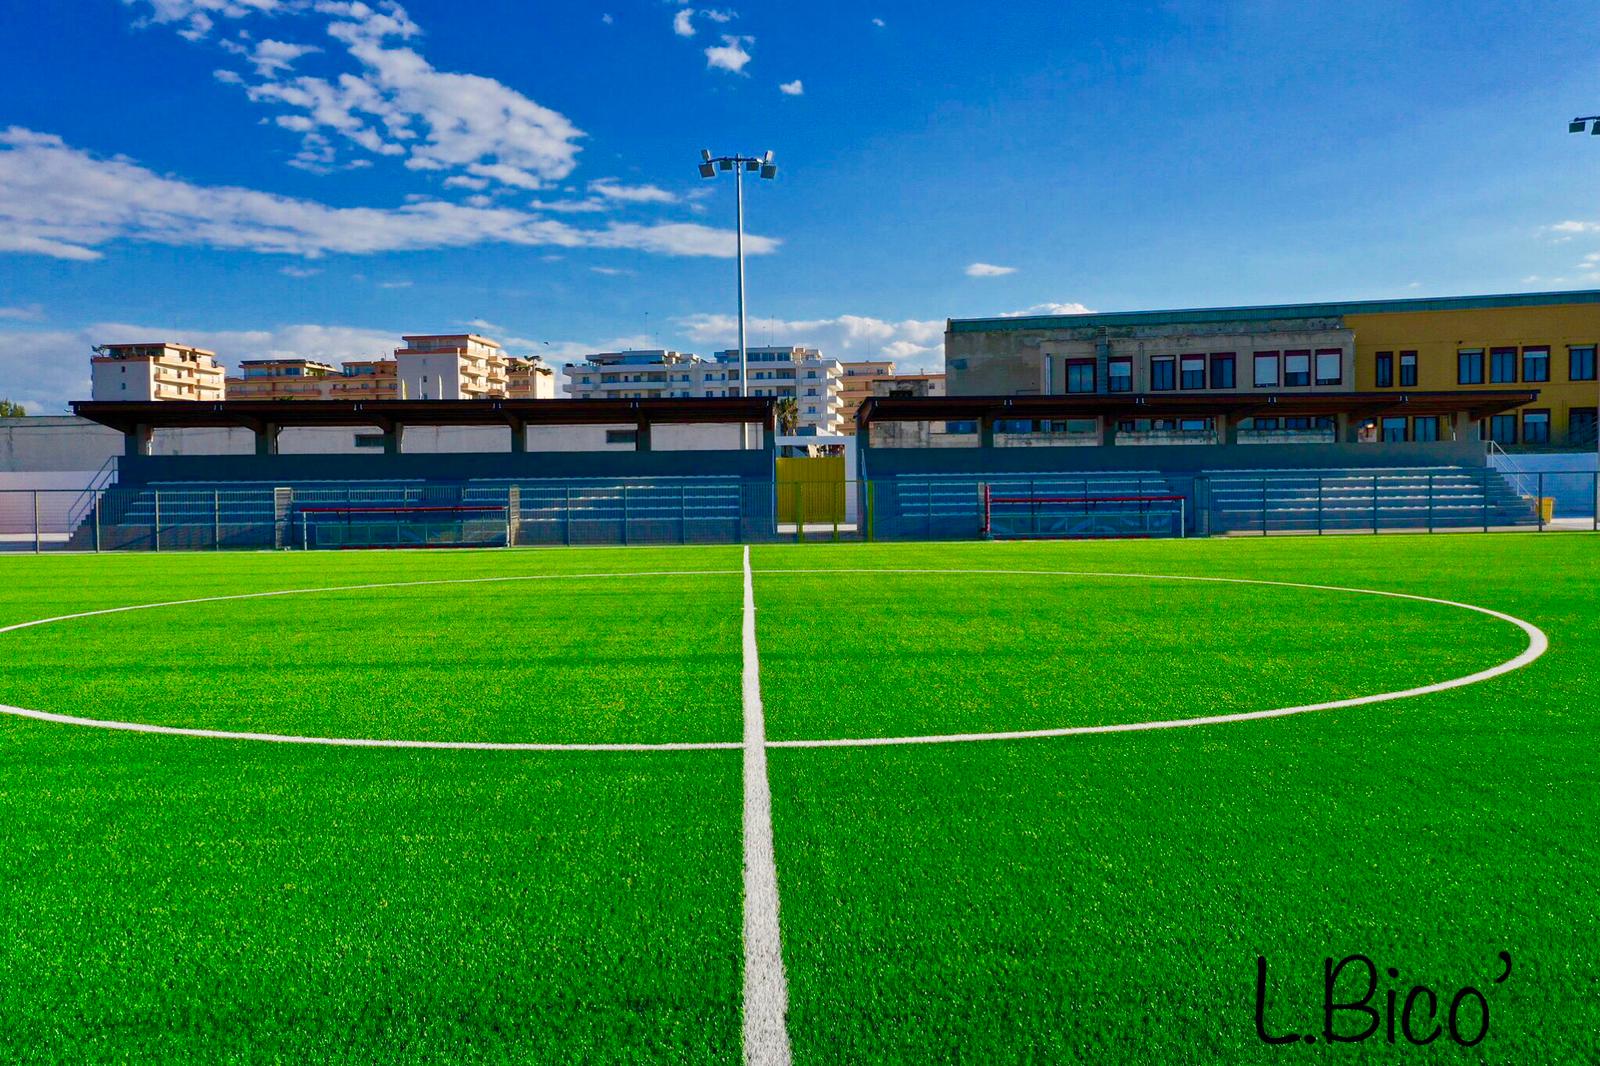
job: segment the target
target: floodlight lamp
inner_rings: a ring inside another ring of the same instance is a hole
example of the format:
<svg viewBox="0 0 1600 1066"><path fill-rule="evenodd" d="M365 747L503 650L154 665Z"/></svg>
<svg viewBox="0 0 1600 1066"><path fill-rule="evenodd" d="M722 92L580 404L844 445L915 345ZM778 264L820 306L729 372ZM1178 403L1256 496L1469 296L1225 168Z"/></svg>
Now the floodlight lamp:
<svg viewBox="0 0 1600 1066"><path fill-rule="evenodd" d="M775 179L777 172L777 168L775 164L768 162L760 166L760 178L769 180Z"/></svg>
<svg viewBox="0 0 1600 1066"><path fill-rule="evenodd" d="M761 164L759 160L755 159L746 159L744 162L744 169L748 172L754 172L758 170Z"/></svg>
<svg viewBox="0 0 1600 1066"><path fill-rule="evenodd" d="M1569 133L1582 133L1585 131L1586 121L1579 119L1569 122Z"/></svg>
<svg viewBox="0 0 1600 1066"><path fill-rule="evenodd" d="M1600 135L1600 120L1597 120L1592 123L1590 133L1596 135Z"/></svg>
<svg viewBox="0 0 1600 1066"><path fill-rule="evenodd" d="M763 154L762 162L769 165L773 163L774 154L770 149Z"/></svg>
<svg viewBox="0 0 1600 1066"><path fill-rule="evenodd" d="M727 172L734 170L733 160L728 158L723 158L716 161L720 170Z"/></svg>
<svg viewBox="0 0 1600 1066"><path fill-rule="evenodd" d="M710 162L704 162L698 166L699 174L704 178L714 178L716 172L714 165Z"/></svg>
<svg viewBox="0 0 1600 1066"><path fill-rule="evenodd" d="M702 160L709 163L712 159L712 155L709 149L702 149Z"/></svg>

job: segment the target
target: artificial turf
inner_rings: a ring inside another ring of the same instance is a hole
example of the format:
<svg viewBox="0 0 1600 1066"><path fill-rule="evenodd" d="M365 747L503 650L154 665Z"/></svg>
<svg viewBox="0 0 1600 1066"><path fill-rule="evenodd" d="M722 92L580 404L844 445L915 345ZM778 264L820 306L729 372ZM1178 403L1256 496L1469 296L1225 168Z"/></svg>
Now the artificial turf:
<svg viewBox="0 0 1600 1066"><path fill-rule="evenodd" d="M1600 538L1498 535L1089 544L758 546L752 549L769 735L856 736L1069 725L1270 706L1384 690L1480 669L1522 648L1514 627L1445 607L1301 590L999 575L779 574L786 569L969 568L1191 574L1345 585L1464 600L1527 618L1550 634L1551 652L1528 668L1464 690L1284 719L1162 732L971 744L770 752L776 846L795 1061L1204 1061L1441 1056L1457 1061L1584 1062L1600 1038L1600 837L1593 829L1600 786L1592 680L1600 674ZM731 751L625 754L327 750L86 730L0 715L0 1061L725 1061L739 1057L740 755ZM260 599L117 614L0 635L0 702L222 728L503 739L737 739L739 548L0 559L0 624L99 607L230 593L405 580L689 570L718 574L496 583ZM1363 952L1448 996L1467 982L1488 990L1493 1025L1481 1046L1265 1046L1253 1032L1255 958L1271 959L1273 1026L1319 1031L1322 958ZM1499 949L1517 960L1510 981L1491 984Z"/></svg>

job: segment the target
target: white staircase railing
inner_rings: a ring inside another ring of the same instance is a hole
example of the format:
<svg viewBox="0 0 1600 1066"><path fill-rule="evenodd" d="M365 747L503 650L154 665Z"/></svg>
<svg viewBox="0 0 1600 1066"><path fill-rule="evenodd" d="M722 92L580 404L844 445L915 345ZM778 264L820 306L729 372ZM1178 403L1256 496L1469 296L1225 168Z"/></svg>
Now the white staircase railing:
<svg viewBox="0 0 1600 1066"><path fill-rule="evenodd" d="M1508 478L1519 497L1530 497L1536 494L1528 487L1530 475L1495 441L1489 439L1488 446L1489 465Z"/></svg>

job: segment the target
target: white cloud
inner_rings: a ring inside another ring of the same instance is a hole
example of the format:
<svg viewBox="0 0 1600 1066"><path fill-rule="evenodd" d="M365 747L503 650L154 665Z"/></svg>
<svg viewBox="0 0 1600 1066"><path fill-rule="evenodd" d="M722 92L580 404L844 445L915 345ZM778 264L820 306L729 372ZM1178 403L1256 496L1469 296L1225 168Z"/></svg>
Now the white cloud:
<svg viewBox="0 0 1600 1066"><path fill-rule="evenodd" d="M204 186L157 174L123 157L99 158L68 146L58 137L14 127L0 132L0 249L77 260L100 259L102 246L120 240L309 256L338 252L356 254L500 243L533 246L633 249L668 255L730 257L735 253L733 233L694 223L611 223L602 228L581 228L531 212L508 207L460 205L426 198L394 208L340 207L233 186ZM777 239L747 236L746 251L760 255L777 249Z"/></svg>
<svg viewBox="0 0 1600 1066"><path fill-rule="evenodd" d="M614 23L614 17L609 13L603 13L601 17L602 24L611 25Z"/></svg>
<svg viewBox="0 0 1600 1066"><path fill-rule="evenodd" d="M279 272L284 275L289 277L302 279L316 276L322 273L321 269L290 265L281 268Z"/></svg>
<svg viewBox="0 0 1600 1066"><path fill-rule="evenodd" d="M0 319L19 321L37 321L43 317L43 308L38 303L24 306L18 306L0 307Z"/></svg>
<svg viewBox="0 0 1600 1066"><path fill-rule="evenodd" d="M748 36L722 35L723 45L705 48L708 69L719 69L741 75L752 57L743 45L754 43L754 37Z"/></svg>
<svg viewBox="0 0 1600 1066"><path fill-rule="evenodd" d="M886 24L885 20L880 17L875 17L870 20L872 25L878 28L884 28Z"/></svg>
<svg viewBox="0 0 1600 1066"><path fill-rule="evenodd" d="M980 262L973 262L966 267L965 274L970 277L994 277L1003 276L1015 273L1017 268Z"/></svg>
<svg viewBox="0 0 1600 1066"><path fill-rule="evenodd" d="M505 326L479 318L466 320L463 324L481 333L495 334L504 332Z"/></svg>
<svg viewBox="0 0 1600 1066"><path fill-rule="evenodd" d="M1095 313L1092 309L1081 303L1075 302L1044 302L1021 310L1001 313L1000 317L1021 317L1090 314Z"/></svg>
<svg viewBox="0 0 1600 1066"><path fill-rule="evenodd" d="M673 21L673 32L680 37L691 37L695 35L696 31L693 25L694 10L690 8L683 8L676 12Z"/></svg>
<svg viewBox="0 0 1600 1066"><path fill-rule="evenodd" d="M378 282L378 288L387 290L392 289L403 289L412 287L414 283L409 280L395 280L397 281Z"/></svg>
<svg viewBox="0 0 1600 1066"><path fill-rule="evenodd" d="M1566 220L1548 227L1551 232L1573 235L1600 232L1600 222L1572 220Z"/></svg>
<svg viewBox="0 0 1600 1066"><path fill-rule="evenodd" d="M630 203L659 203L668 204L677 202L679 198L675 194L653 185L626 186L608 178L589 182L590 192L606 199Z"/></svg>
<svg viewBox="0 0 1600 1066"><path fill-rule="evenodd" d="M236 72L218 73L219 80L242 85L250 101L286 109L277 124L303 136L302 150L292 162L305 169L322 172L336 166L335 136L375 156L391 156L417 171L454 172L515 187L535 189L565 178L574 169L582 133L568 118L489 77L440 71L408 43L421 32L402 6L388 2L379 11L357 0L124 0L151 5L151 21L176 24L194 31L197 19L242 18L256 13L318 17L357 69L329 78L290 74L290 65L312 47L265 39L248 52L259 80L248 81ZM229 41L224 47L240 53L244 47ZM205 33L186 32L194 40Z"/></svg>
<svg viewBox="0 0 1600 1066"><path fill-rule="evenodd" d="M598 275L611 277L628 276L632 276L635 272L628 269L600 266L592 266L589 270Z"/></svg>
<svg viewBox="0 0 1600 1066"><path fill-rule="evenodd" d="M747 344L755 344L803 345L820 349L825 356L851 360L887 358L904 364L900 369L942 371L944 320L914 320L891 321L868 316L843 315L833 318L806 320L750 319L747 330ZM737 318L731 315L701 313L674 320L689 341L706 349L702 354L733 347L737 344Z"/></svg>
<svg viewBox="0 0 1600 1066"><path fill-rule="evenodd" d="M795 96L803 95L804 91L803 83L801 79L796 79L790 82L780 84L779 87L780 92L786 95Z"/></svg>
<svg viewBox="0 0 1600 1066"><path fill-rule="evenodd" d="M266 39L257 43L250 55L250 61L259 76L266 78L273 77L285 71L297 60L305 55L322 50L314 46L302 45L270 39Z"/></svg>

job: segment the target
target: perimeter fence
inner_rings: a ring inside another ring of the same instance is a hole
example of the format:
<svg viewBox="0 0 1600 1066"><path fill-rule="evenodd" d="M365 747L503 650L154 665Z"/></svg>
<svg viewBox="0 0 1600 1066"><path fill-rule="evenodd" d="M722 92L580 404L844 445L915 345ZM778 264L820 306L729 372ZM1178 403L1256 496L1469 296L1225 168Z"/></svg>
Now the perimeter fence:
<svg viewBox="0 0 1600 1066"><path fill-rule="evenodd" d="M1600 474L1593 472L1501 474L1491 470L1447 468L1405 471L1254 471L1175 476L1152 472L1081 475L927 475L832 483L755 481L721 477L608 480L323 483L271 486L172 484L73 490L0 490L0 551L143 551L742 543L829 540L945 540L1599 529Z"/></svg>

